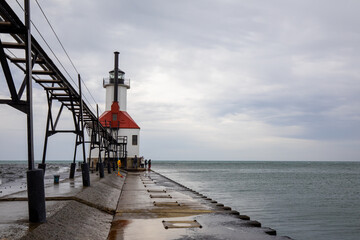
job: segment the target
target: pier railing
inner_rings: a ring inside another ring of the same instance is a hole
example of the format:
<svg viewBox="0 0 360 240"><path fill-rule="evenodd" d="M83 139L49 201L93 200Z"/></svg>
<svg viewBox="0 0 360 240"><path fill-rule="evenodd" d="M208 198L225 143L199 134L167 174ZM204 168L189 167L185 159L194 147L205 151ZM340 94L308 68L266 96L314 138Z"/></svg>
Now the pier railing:
<svg viewBox="0 0 360 240"><path fill-rule="evenodd" d="M103 78L103 87L106 87L108 85L116 83L113 81L115 80L108 77L107 78ZM119 85L124 85L128 88L130 88L130 79L122 79L124 80L119 79Z"/></svg>

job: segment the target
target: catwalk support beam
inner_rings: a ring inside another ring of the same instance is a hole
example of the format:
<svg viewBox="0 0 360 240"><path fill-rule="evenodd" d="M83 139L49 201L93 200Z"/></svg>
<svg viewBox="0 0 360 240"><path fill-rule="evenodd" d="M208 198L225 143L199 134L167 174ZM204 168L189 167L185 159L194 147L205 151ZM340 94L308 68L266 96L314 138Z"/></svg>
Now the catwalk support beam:
<svg viewBox="0 0 360 240"><path fill-rule="evenodd" d="M80 127L81 130L79 138L82 139L81 145L82 143L83 162L81 166L82 170L82 174L83 186L90 186L90 182L89 167L88 163L86 162L85 145L84 127L83 112L83 106L82 93L82 89L81 78L79 74L78 76L78 80L80 99L80 116L79 114L80 119L78 119L81 126Z"/></svg>
<svg viewBox="0 0 360 240"><path fill-rule="evenodd" d="M32 60L31 51L31 34L30 9L30 0L24 0L25 10L25 15L26 37L25 47L26 69L26 95L28 107L27 118L27 130L28 152L28 167L27 176L28 196L28 200L29 222L39 222L41 223L46 221L45 199L44 180L44 173L43 169L35 169L34 162L33 129L33 115L32 92L32 65L31 58Z"/></svg>

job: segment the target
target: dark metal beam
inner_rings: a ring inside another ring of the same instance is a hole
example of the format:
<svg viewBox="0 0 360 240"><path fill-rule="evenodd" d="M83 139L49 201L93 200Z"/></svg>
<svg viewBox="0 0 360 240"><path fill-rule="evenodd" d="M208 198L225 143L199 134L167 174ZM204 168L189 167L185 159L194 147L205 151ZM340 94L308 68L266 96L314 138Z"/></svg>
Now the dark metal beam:
<svg viewBox="0 0 360 240"><path fill-rule="evenodd" d="M69 96L69 94L67 93L53 93L55 92L51 93L54 97L59 96Z"/></svg>
<svg viewBox="0 0 360 240"><path fill-rule="evenodd" d="M19 43L7 42L3 42L2 44L4 48L17 49L25 49L25 43Z"/></svg>
<svg viewBox="0 0 360 240"><path fill-rule="evenodd" d="M61 83L62 81L61 80L47 79L36 79L34 80L38 83Z"/></svg>
<svg viewBox="0 0 360 240"><path fill-rule="evenodd" d="M57 116L55 121L54 128L55 129L57 125L61 114L64 106L63 103L60 108Z"/></svg>
<svg viewBox="0 0 360 240"><path fill-rule="evenodd" d="M54 75L55 73L53 71L39 70L34 70L33 73L35 75Z"/></svg>
<svg viewBox="0 0 360 240"><path fill-rule="evenodd" d="M21 99L23 92L26 86L27 81L26 80L26 75L19 90L18 94L18 98ZM35 62L37 58L37 54L35 54L32 61L31 66L31 68L33 68L35 64Z"/></svg>
<svg viewBox="0 0 360 240"><path fill-rule="evenodd" d="M33 111L32 78L32 70L31 35L30 7L30 0L24 0L25 12L26 39L25 43L26 47L25 49L26 67L26 100L28 104L29 109L27 115L27 130L28 152L28 169L27 174L28 198L29 220L31 222L42 223L46 221L45 197L44 182L44 171L41 169L35 169L34 162L34 158L33 115Z"/></svg>
<svg viewBox="0 0 360 240"><path fill-rule="evenodd" d="M24 58L9 58L10 61L16 63L25 63L26 61L26 59ZM39 59L33 58L37 60L33 61L35 60L32 61L38 64L40 63L44 63L46 62L42 59Z"/></svg>
<svg viewBox="0 0 360 240"><path fill-rule="evenodd" d="M2 67L7 83L10 93L12 100L16 102L17 101L19 100L16 90L14 82L12 76L7 60L5 52L0 39L0 59Z"/></svg>
<svg viewBox="0 0 360 240"><path fill-rule="evenodd" d="M49 133L52 135L58 133L71 133L78 134L79 132L75 130L53 130L55 131L50 130Z"/></svg>
<svg viewBox="0 0 360 240"><path fill-rule="evenodd" d="M27 101L20 100L16 102L12 101L14 100L8 99L0 99L0 104L7 104L12 107L26 114L27 114L29 110L28 106Z"/></svg>
<svg viewBox="0 0 360 240"><path fill-rule="evenodd" d="M84 121L83 108L82 91L82 87L80 75L79 73L78 78L79 84L78 82L79 87L80 103L80 115L81 131L83 146L82 145L83 151L83 162L86 163L85 145L84 126Z"/></svg>
<svg viewBox="0 0 360 240"><path fill-rule="evenodd" d="M46 130L44 142L43 155L42 160L42 164L45 164L46 154L47 150L47 146L49 134L48 133L50 125L50 122L52 122L51 112L52 100L49 96L49 94L47 91L48 108L47 122L46 126ZM54 130L53 128L52 130Z"/></svg>
<svg viewBox="0 0 360 240"><path fill-rule="evenodd" d="M119 52L114 52L115 61L114 66L115 64L114 69L114 79L115 83L114 86L114 100L112 101L117 102L118 102L118 58Z"/></svg>
<svg viewBox="0 0 360 240"><path fill-rule="evenodd" d="M25 46L26 46L25 50L26 66L26 99L28 103L29 107L29 111L27 115L27 125L28 147L28 169L30 170L34 169L34 156L33 135L33 110L32 97L33 99L32 92L32 70L31 61L32 57L31 52L31 48L32 44L31 40L31 31L30 26L31 28L30 15L30 4L29 0L25 0L25 17L26 37ZM16 99L18 96L16 93Z"/></svg>
<svg viewBox="0 0 360 240"><path fill-rule="evenodd" d="M67 90L69 89L67 87L46 87L43 89L47 90L51 90L56 91L57 90L59 91L62 90L60 91Z"/></svg>
<svg viewBox="0 0 360 240"><path fill-rule="evenodd" d="M20 33L24 33L25 32L24 29L21 29L10 26L5 25L1 25L0 28L0 33L16 33L16 34Z"/></svg>

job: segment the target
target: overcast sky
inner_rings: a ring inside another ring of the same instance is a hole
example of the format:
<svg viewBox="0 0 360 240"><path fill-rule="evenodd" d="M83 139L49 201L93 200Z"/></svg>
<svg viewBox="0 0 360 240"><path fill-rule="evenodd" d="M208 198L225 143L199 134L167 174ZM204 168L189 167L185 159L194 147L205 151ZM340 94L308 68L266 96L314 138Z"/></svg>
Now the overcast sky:
<svg viewBox="0 0 360 240"><path fill-rule="evenodd" d="M93 96L103 112L105 108L105 91L102 87L102 80L113 67L113 51L120 51L120 67L131 80L131 88L128 92L128 112L141 128L140 144L141 154L146 158L166 160L303 160L307 161L330 160L360 160L360 14L360 0L326 0L310 1L280 0L264 1L221 0L215 1L191 0L173 1L165 0L132 1L116 0L97 1L79 0L38 0ZM26 159L26 116L3 104L0 108L1 113L0 160ZM45 92L38 86L34 85L35 137L35 159L41 159L44 138L47 106ZM33 21L40 30L75 81L76 73L65 56L35 2L31 0ZM75 136L58 134L49 139L48 159L72 159ZM52 58L53 56L33 28L33 34ZM2 76L0 96L8 96L7 89ZM70 115L64 115L62 126L72 126ZM20 15L19 8L15 1L8 1ZM90 95L86 93L89 104L95 105Z"/></svg>

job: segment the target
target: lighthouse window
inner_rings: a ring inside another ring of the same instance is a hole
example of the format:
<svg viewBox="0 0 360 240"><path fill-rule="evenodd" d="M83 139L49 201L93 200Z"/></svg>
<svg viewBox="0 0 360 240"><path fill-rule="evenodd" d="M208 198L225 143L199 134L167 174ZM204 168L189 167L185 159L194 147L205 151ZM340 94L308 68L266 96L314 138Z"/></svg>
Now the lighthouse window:
<svg viewBox="0 0 360 240"><path fill-rule="evenodd" d="M132 135L132 145L138 145L138 135Z"/></svg>
<svg viewBox="0 0 360 240"><path fill-rule="evenodd" d="M117 121L117 114L112 114L112 119L113 121Z"/></svg>

